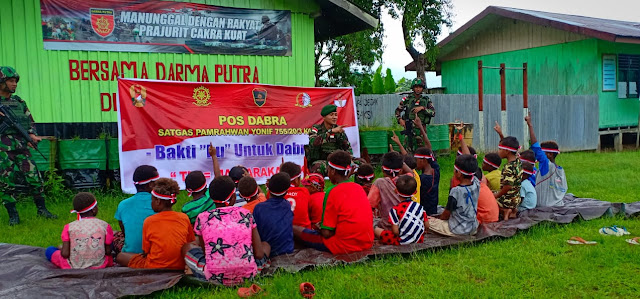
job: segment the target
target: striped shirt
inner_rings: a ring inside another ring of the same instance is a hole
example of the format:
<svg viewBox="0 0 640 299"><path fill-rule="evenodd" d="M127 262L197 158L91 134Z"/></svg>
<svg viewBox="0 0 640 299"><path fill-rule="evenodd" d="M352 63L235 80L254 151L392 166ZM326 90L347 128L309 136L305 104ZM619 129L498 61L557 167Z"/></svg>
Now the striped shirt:
<svg viewBox="0 0 640 299"><path fill-rule="evenodd" d="M399 226L399 244L403 245L417 243L421 238L425 230L424 222L427 222L427 215L423 208L420 204L408 199L398 204L391 209L389 213L390 221L393 224Z"/></svg>

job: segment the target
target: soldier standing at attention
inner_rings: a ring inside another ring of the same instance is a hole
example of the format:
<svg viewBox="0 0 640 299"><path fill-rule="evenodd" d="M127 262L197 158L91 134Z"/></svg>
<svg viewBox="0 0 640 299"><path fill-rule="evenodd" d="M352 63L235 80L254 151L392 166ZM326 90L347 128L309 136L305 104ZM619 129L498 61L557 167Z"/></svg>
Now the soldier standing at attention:
<svg viewBox="0 0 640 299"><path fill-rule="evenodd" d="M309 136L309 140L308 151L306 149L307 161L310 166L310 173L319 173L326 177L327 173L327 157L336 150L343 150L353 154L351 146L342 126L337 126L338 115L337 110L337 106L333 105L327 105L322 108L321 115L323 118L323 122L312 126Z"/></svg>
<svg viewBox="0 0 640 299"><path fill-rule="evenodd" d="M0 199L7 210L9 215L9 225L18 225L20 221L16 206L16 184L22 185L32 195L37 208L37 215L47 218L58 218L47 210L43 195L43 181L34 163L30 158L27 140L19 134L17 130L12 127L0 126L0 148ZM38 142L42 139L36 136L34 121L30 112L24 100L14 94L20 77L13 67L2 66L0 70L0 104L13 114L14 121L27 131L34 142ZM4 123L7 117L0 112L0 124Z"/></svg>
<svg viewBox="0 0 640 299"><path fill-rule="evenodd" d="M413 131L413 139L411 143L408 139L410 138L405 139L405 149L413 151L416 147L424 146L424 142L420 138L421 134L418 128L414 128L412 125L416 115L425 125L430 123L432 117L435 117L435 109L431 100L427 96L423 96L422 93L425 87L423 80L419 78L415 78L412 82L412 88L413 94L403 98L399 104L395 111L395 116L398 122L405 130L403 134L407 135L408 129ZM410 127L406 127L408 123Z"/></svg>

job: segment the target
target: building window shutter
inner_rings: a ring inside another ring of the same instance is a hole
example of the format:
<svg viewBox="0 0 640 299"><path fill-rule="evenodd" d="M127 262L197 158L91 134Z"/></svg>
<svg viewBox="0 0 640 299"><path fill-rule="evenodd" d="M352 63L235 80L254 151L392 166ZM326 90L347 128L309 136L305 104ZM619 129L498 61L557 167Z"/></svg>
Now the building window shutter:
<svg viewBox="0 0 640 299"><path fill-rule="evenodd" d="M640 55L632 55L618 54L618 92L619 98L639 98L640 80Z"/></svg>

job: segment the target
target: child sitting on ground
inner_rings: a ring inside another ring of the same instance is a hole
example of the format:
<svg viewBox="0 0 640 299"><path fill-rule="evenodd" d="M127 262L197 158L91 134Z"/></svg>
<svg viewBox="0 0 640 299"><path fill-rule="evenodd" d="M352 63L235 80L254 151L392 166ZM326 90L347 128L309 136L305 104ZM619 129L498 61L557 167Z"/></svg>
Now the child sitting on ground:
<svg viewBox="0 0 640 299"><path fill-rule="evenodd" d="M302 181L302 185L308 190L310 194L309 205L309 216L312 228L317 229L319 223L322 219L323 205L325 194L324 190L325 184L324 178L321 174L313 173L306 178Z"/></svg>
<svg viewBox="0 0 640 299"><path fill-rule="evenodd" d="M488 187L493 191L500 191L500 180L501 174L499 169L501 165L502 160L497 153L487 153L484 157L482 166L482 170L487 172L485 176L486 178Z"/></svg>
<svg viewBox="0 0 640 299"><path fill-rule="evenodd" d="M416 192L417 188L416 180L408 176L399 176L396 182L396 192L402 201L391 209L388 216L392 225L392 230L384 230L380 228L375 228L374 233L379 238L381 243L387 245L404 245L416 243L422 243L424 238L424 233L429 226L426 213L420 204L412 201L411 196Z"/></svg>
<svg viewBox="0 0 640 299"><path fill-rule="evenodd" d="M266 242L262 242L252 215L243 207L235 207L235 185L232 179L227 176L215 177L210 186L216 203L216 209L202 212L197 218L194 231L196 235L196 241L185 245L182 250L186 265L196 278L216 284L231 286L243 283L244 279L251 279L258 274L257 261L262 261L269 253L270 248ZM243 185L242 181L246 177L240 180L239 185Z"/></svg>
<svg viewBox="0 0 640 299"><path fill-rule="evenodd" d="M460 183L459 185L450 190L448 201L444 211L440 217L440 219L429 217L429 229L439 234L447 236L464 235L475 235L479 224L477 218L477 207L479 195L480 183L475 176L478 166L476 158L472 155L463 154L456 158L454 166L455 171L454 175Z"/></svg>
<svg viewBox="0 0 640 299"><path fill-rule="evenodd" d="M133 174L133 179L137 192L135 195L120 202L116 211L114 218L118 220L121 231L114 234L114 248L115 252L142 253L142 236L143 224L146 218L156 213L151 206L151 193L155 182L159 177L158 171L155 167L148 165L141 165L136 168Z"/></svg>
<svg viewBox="0 0 640 299"><path fill-rule="evenodd" d="M460 183L456 178L455 174L451 179L450 184L450 190L459 185ZM477 153L475 149L473 147L469 146L468 147L469 154L473 156L477 159ZM457 152L456 155L459 156L463 154L462 149L462 147L459 147Z"/></svg>
<svg viewBox="0 0 640 299"><path fill-rule="evenodd" d="M293 225L304 226L302 227L311 228L311 222L309 218L309 200L310 196L309 192L306 188L301 186L301 182L303 175L301 167L293 162L286 162L281 164L280 168L280 172L286 172L291 178L290 186L286 195L285 194L285 199L290 202L294 214Z"/></svg>
<svg viewBox="0 0 640 299"><path fill-rule="evenodd" d="M200 171L193 171L188 174L185 179L185 186L189 196L193 198L192 200L184 204L181 211L189 217L191 223L193 224L200 213L213 209L215 206L210 197L206 195L208 190L205 175Z"/></svg>
<svg viewBox="0 0 640 299"><path fill-rule="evenodd" d="M536 175L536 182L535 187L538 199L537 204L538 207L560 206L564 205L563 199L566 193L568 188L564 169L556 164L556 156L560 153L558 144L553 141L549 141L538 144L531 120L531 116L529 114L525 119L529 128L530 138L532 143L531 148L535 156L539 163L539 169Z"/></svg>
<svg viewBox="0 0 640 299"><path fill-rule="evenodd" d="M432 215L437 214L437 210L440 178L440 167L435 158L431 149L424 147L416 149L414 156L417 162L416 170L420 172L419 178L421 191L420 196L420 204L428 215Z"/></svg>
<svg viewBox="0 0 640 299"><path fill-rule="evenodd" d="M261 239L269 244L271 248L270 257L274 257L278 255L292 253L294 248L292 225L294 216L291 205L284 197L287 193L290 187L290 176L285 172L281 172L274 175L269 179L268 186L271 197L264 202L256 205L253 214L257 227Z"/></svg>
<svg viewBox="0 0 640 299"><path fill-rule="evenodd" d="M533 169L533 165L526 163L522 163L523 173L523 177L520 191L520 195L523 200L518 208L518 212L520 212L531 209L535 208L537 204L537 196L535 188L528 179L532 175L534 174Z"/></svg>
<svg viewBox="0 0 640 299"><path fill-rule="evenodd" d="M367 196L359 185L350 182L346 182L351 174L351 155L347 152L339 150L328 156L328 176L334 186L328 189L321 223L319 231L309 229L299 226L294 226L294 232L297 239L301 241L304 246L323 251L329 251L334 254L344 254L366 250L372 247L374 238L372 213L367 203Z"/></svg>
<svg viewBox="0 0 640 299"><path fill-rule="evenodd" d="M515 137L509 136L500 141L498 155L503 159L507 159L507 163L502 170L500 189L498 192L494 192L494 197L497 199L500 210L503 214L503 220L507 220L510 218L515 218L518 206L520 205L522 199L520 195L520 188L522 181L522 165L517 155L519 144L518 140Z"/></svg>
<svg viewBox="0 0 640 299"><path fill-rule="evenodd" d="M531 149L521 152L520 154L520 158L521 162L523 165L528 164L532 165L533 172L534 174L529 176L528 180L531 182L534 187L535 187L536 175L537 169L535 166L536 161L535 154Z"/></svg>
<svg viewBox="0 0 640 299"><path fill-rule="evenodd" d="M46 258L59 268L64 269L87 269L85 268L98 269L108 267L113 265L113 259L111 255L111 246L113 239L113 232L111 226L106 222L95 217L98 212L97 201L93 194L86 192L80 192L73 199L73 205L74 209L71 213L77 213L77 220L65 225L61 235L63 243L62 248L50 247L46 249Z"/></svg>
<svg viewBox="0 0 640 299"><path fill-rule="evenodd" d="M182 253L182 248L186 243L195 241L193 228L186 214L178 212L175 212L171 209L176 202L176 196L180 191L178 184L174 180L167 178L162 178L157 180L151 193L152 197L151 205L153 209L157 214L150 216L145 220L142 233L142 247L143 253L139 254L127 253L121 253L117 255L116 260L118 264L132 268L158 268L177 269L181 270L185 269L184 259Z"/></svg>
<svg viewBox="0 0 640 299"><path fill-rule="evenodd" d="M414 202L419 203L420 203L420 194L421 184L417 170L417 162L416 158L412 155L405 155L403 161L405 166L406 165L411 171L411 176L415 178L417 184L417 188L415 193L413 194L411 198Z"/></svg>
<svg viewBox="0 0 640 299"><path fill-rule="evenodd" d="M413 173L410 169L404 165L404 158L397 152L390 152L383 155L382 162L383 177L375 180L369 193L368 196L371 208L374 210L376 215L381 216L381 221L377 224L381 228L387 230L391 230L391 225L386 216L389 210L394 206L400 202L395 191L395 181L403 170L403 167L406 167L405 173Z"/></svg>
<svg viewBox="0 0 640 299"><path fill-rule="evenodd" d="M359 166L355 174L354 182L361 185L366 194L368 195L372 186L373 181L375 177L374 170L371 164L366 163Z"/></svg>
<svg viewBox="0 0 640 299"><path fill-rule="evenodd" d="M479 223L488 223L497 222L499 219L499 206L491 190L488 185L488 182L481 169L476 169L475 176L480 182L480 188L478 196L477 213L477 218ZM460 141L463 154L469 154L468 148L461 133L458 137ZM498 166L501 160L497 154L496 155ZM483 167L487 162L486 155L485 157ZM488 154L492 160L493 159L492 154ZM498 171L498 180L500 175ZM490 161L488 163L495 164ZM488 166L493 167L493 164Z"/></svg>
<svg viewBox="0 0 640 299"><path fill-rule="evenodd" d="M248 210L253 213L255 206L258 204L266 201L266 197L258 185L256 181L253 177L249 176L245 176L240 179L238 183L238 190L240 194L245 200L247 203L242 207Z"/></svg>

